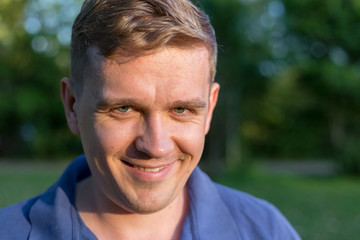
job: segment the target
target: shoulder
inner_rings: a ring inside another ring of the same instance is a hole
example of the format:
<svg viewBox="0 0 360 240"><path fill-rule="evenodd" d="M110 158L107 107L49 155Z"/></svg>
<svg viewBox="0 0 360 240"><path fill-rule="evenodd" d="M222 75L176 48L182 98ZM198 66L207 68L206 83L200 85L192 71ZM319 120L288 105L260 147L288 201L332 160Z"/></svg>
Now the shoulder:
<svg viewBox="0 0 360 240"><path fill-rule="evenodd" d="M32 206L37 199L36 197L6 207L1 209L0 210L0 236L6 239L27 239L31 228L29 220L29 212Z"/></svg>
<svg viewBox="0 0 360 240"><path fill-rule="evenodd" d="M197 167L188 181L188 190L190 198L190 212L189 216L192 217L192 221L200 232L209 239L221 239L217 232L227 233L227 239L277 239L296 240L301 239L291 225L278 209L268 202L241 191L224 186L214 182L203 172Z"/></svg>
<svg viewBox="0 0 360 240"><path fill-rule="evenodd" d="M235 211L240 211L247 214L250 213L252 214L256 213L264 215L270 214L274 213L275 215L278 211L273 205L265 200L256 197L247 193L216 183L214 183L217 190L223 201L227 206Z"/></svg>
<svg viewBox="0 0 360 240"><path fill-rule="evenodd" d="M249 229L255 229L262 236L271 236L273 237L268 239L301 239L291 225L281 212L273 205L267 201L256 197L241 191L230 188L217 183L214 183L217 190L222 200L227 207L234 220L242 227L246 226Z"/></svg>
<svg viewBox="0 0 360 240"><path fill-rule="evenodd" d="M75 207L73 206L76 183L90 174L85 158L82 156L73 161L64 172L60 178L42 194L30 199L11 205L0 210L0 239L27 239L33 237L37 240L40 235L44 239L71 239L63 236L68 236L72 234L71 230L73 218L73 209L75 212Z"/></svg>

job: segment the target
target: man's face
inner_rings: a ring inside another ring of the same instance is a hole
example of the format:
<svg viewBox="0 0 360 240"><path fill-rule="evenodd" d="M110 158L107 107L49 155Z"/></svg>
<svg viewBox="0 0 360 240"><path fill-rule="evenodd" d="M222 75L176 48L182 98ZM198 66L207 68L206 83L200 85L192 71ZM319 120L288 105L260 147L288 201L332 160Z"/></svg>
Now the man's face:
<svg viewBox="0 0 360 240"><path fill-rule="evenodd" d="M68 108L68 112L74 109L71 121L67 113L70 129L76 134L80 134L84 149L92 174L94 184L93 189L101 198L105 199L114 206L118 206L127 211L137 213L149 213L158 211L169 205L182 191L191 173L199 162L203 149L205 136L209 129L212 113L216 103L219 87L218 83L209 83L209 59L207 49L200 47L196 47L185 50L177 48L166 48L153 54L136 58L124 63L120 63L114 59L108 60L93 53L92 70L87 75L80 99L74 98L73 105ZM67 84L69 92L73 92L71 85Z"/></svg>

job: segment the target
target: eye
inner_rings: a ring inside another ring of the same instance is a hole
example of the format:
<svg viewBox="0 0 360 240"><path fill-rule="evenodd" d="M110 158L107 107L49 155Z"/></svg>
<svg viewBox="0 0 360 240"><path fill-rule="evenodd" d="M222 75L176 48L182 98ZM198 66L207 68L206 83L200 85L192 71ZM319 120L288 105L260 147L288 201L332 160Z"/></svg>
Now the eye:
<svg viewBox="0 0 360 240"><path fill-rule="evenodd" d="M121 106L116 109L116 110L122 113L128 112L130 109L130 107L128 106Z"/></svg>
<svg viewBox="0 0 360 240"><path fill-rule="evenodd" d="M185 108L178 107L180 108L175 108L174 111L175 112L179 114L183 114L186 110Z"/></svg>

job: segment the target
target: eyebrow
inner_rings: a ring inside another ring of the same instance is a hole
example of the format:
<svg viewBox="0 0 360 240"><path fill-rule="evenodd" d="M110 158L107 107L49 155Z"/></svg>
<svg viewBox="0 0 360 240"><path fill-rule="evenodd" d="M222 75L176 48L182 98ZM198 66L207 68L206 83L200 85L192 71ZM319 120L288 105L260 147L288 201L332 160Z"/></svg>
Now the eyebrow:
<svg viewBox="0 0 360 240"><path fill-rule="evenodd" d="M116 99L104 98L106 99L101 99L96 105L98 109L104 109L111 108L115 106L133 106L144 107L145 104L141 104L143 103L139 100L135 98L126 98Z"/></svg>
<svg viewBox="0 0 360 240"><path fill-rule="evenodd" d="M186 101L181 100L175 101L169 104L168 107L169 108L174 108L181 107L193 109L201 109L206 107L207 105L207 103L206 102L199 99L191 99L189 100L184 100Z"/></svg>
<svg viewBox="0 0 360 240"><path fill-rule="evenodd" d="M114 99L106 98L101 100L96 104L97 109L105 109L112 108L115 106L133 106L142 109L146 109L148 105L148 104L136 98L126 98ZM206 102L200 99L196 98L192 99L186 100L179 100L166 104L166 108L172 109L170 108L178 108L178 107L194 109L201 109L206 108L207 104Z"/></svg>

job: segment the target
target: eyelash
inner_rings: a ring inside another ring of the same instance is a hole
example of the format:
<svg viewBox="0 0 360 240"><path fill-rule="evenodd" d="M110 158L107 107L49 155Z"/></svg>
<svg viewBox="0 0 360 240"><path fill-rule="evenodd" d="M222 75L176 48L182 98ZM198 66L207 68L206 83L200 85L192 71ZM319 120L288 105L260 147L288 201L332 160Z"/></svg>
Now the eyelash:
<svg viewBox="0 0 360 240"><path fill-rule="evenodd" d="M191 115L198 115L201 113L196 109L191 109L184 107L179 107L175 108L171 111L175 112L176 115L184 117ZM181 108L183 111L182 113L176 112L176 110L180 110Z"/></svg>
<svg viewBox="0 0 360 240"><path fill-rule="evenodd" d="M189 109L185 107L177 107L170 110L177 116L180 117L185 117L191 114L198 114L198 112L194 109ZM124 105L125 106L120 106L113 109L111 110L116 114L128 114L133 111L135 110L136 112L136 108L130 106Z"/></svg>
<svg viewBox="0 0 360 240"><path fill-rule="evenodd" d="M132 108L129 106L119 106L121 107L117 107L116 110L119 112L123 113L127 112ZM126 108L126 111L121 111L122 108Z"/></svg>
<svg viewBox="0 0 360 240"><path fill-rule="evenodd" d="M130 106L124 105L122 106L116 107L112 109L111 110L110 112L116 116L117 115L121 115L128 114L134 110L134 108Z"/></svg>
<svg viewBox="0 0 360 240"><path fill-rule="evenodd" d="M190 111L187 109L182 107L179 107L175 108L172 110L178 114L183 114L185 112ZM181 112L178 112L179 109Z"/></svg>

